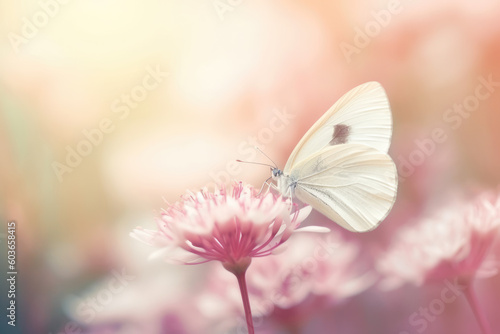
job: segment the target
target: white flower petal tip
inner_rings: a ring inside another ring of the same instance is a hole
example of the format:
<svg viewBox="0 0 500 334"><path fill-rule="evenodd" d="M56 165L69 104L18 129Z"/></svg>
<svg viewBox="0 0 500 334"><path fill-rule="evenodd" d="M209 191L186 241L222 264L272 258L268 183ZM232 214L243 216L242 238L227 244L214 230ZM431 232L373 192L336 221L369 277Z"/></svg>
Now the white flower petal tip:
<svg viewBox="0 0 500 334"><path fill-rule="evenodd" d="M329 228L320 226L306 226L308 227L303 227L296 230L295 233L303 232L320 233L328 233L332 231Z"/></svg>
<svg viewBox="0 0 500 334"><path fill-rule="evenodd" d="M152 236L145 230L139 227L135 229L131 232L129 234L130 237L136 240L146 244L152 246L152 241L151 243Z"/></svg>
<svg viewBox="0 0 500 334"><path fill-rule="evenodd" d="M165 259L169 253L170 251L170 249L166 247L157 250L151 253L148 258L149 261L154 261L160 259L160 258Z"/></svg>
<svg viewBox="0 0 500 334"><path fill-rule="evenodd" d="M297 220L297 222L301 223L303 221L308 217L312 210L312 207L310 206L306 206L298 211Z"/></svg>

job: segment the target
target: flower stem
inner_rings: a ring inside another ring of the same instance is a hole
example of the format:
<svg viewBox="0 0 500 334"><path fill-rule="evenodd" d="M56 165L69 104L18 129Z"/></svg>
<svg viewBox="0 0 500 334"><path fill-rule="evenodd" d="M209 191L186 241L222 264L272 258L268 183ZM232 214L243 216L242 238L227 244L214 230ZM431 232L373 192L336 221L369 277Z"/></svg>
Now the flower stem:
<svg viewBox="0 0 500 334"><path fill-rule="evenodd" d="M481 329L483 334L491 334L493 333L488 322L484 313L479 304L476 292L471 281L470 283L469 281L467 289L465 289L465 295L470 306L475 316L479 326Z"/></svg>
<svg viewBox="0 0 500 334"><path fill-rule="evenodd" d="M246 272L246 270L243 271L234 273L238 281L244 307L245 314L248 331L248 334L254 334L254 329L253 322L250 305L248 293L245 276Z"/></svg>

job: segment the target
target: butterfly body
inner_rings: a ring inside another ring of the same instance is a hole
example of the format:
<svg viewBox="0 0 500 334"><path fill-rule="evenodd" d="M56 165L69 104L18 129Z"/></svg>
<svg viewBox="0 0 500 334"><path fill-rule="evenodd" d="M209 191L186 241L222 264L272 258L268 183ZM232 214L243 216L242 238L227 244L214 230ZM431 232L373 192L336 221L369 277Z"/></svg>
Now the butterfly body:
<svg viewBox="0 0 500 334"><path fill-rule="evenodd" d="M297 185L297 180L295 176L291 175L285 175L280 169L276 168L272 168L272 177L277 183L277 188L280 193L287 197L292 197L294 194L295 189Z"/></svg>
<svg viewBox="0 0 500 334"><path fill-rule="evenodd" d="M314 124L297 145L290 156L283 170L272 168L272 177L277 183L277 189L283 196L296 198L309 205L346 229L357 232L364 232L374 229L388 214L395 200L397 185L397 172L393 161L387 153L392 133L392 118L388 100L382 87L377 82L369 82L353 89L342 97Z"/></svg>

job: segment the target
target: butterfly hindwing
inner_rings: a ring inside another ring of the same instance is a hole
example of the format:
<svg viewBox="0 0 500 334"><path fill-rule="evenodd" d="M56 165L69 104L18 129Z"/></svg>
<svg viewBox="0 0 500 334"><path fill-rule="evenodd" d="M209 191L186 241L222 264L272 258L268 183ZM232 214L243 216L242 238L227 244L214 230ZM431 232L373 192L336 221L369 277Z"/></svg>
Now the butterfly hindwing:
<svg viewBox="0 0 500 334"><path fill-rule="evenodd" d="M310 156L295 166L289 176L294 188L294 195L346 229L357 232L365 232L373 229L386 217L394 202L397 188L397 172L393 160L386 154L368 146L357 144L342 144L328 147Z"/></svg>

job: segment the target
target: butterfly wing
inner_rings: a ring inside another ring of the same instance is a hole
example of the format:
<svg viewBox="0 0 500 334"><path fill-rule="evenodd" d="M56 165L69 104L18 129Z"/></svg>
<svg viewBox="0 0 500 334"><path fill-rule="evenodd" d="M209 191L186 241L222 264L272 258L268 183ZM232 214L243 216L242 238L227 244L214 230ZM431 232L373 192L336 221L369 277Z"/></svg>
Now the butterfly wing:
<svg viewBox="0 0 500 334"><path fill-rule="evenodd" d="M392 131L392 118L389 103L385 91L378 82L368 82L353 89L340 98L307 132L295 148L289 158L284 169L284 174L289 174L294 165L309 157L313 153L318 152L325 148L341 144L352 143L364 144L374 148L380 152L387 153L390 143Z"/></svg>
<svg viewBox="0 0 500 334"><path fill-rule="evenodd" d="M374 229L387 215L392 207L395 200L397 188L397 171L394 163L388 155L368 146L357 144L346 144L329 147L307 158L295 166L289 176L290 185L294 188L294 196L306 203L343 227L351 231L362 232Z"/></svg>

